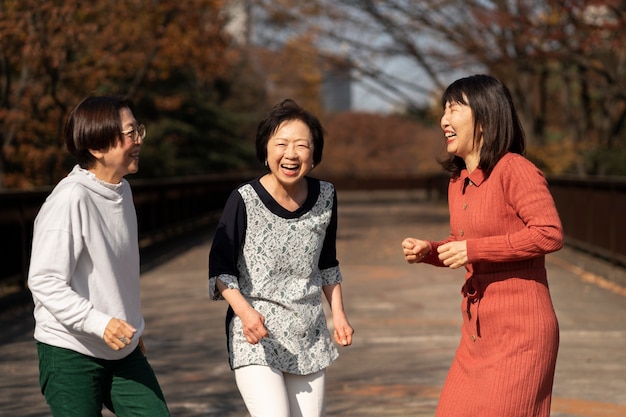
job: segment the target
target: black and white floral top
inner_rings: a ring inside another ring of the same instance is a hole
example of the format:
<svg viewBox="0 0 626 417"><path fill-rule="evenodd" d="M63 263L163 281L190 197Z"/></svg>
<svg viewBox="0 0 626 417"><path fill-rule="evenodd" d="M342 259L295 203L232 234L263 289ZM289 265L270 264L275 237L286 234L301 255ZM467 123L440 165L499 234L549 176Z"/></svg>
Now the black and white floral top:
<svg viewBox="0 0 626 417"><path fill-rule="evenodd" d="M237 288L250 304L265 317L265 325L270 335L255 345L247 343L240 320L229 307L226 322L230 365L232 369L253 364L273 367L284 372L304 375L323 370L339 356L330 336L322 305L322 286L341 282L342 278L336 257L337 201L334 187L330 183L307 177L308 185L307 201L293 213L279 205L256 179L240 187L230 195L215 233L209 257L209 283L210 295L213 300L223 299L214 285L218 278L230 288Z"/></svg>

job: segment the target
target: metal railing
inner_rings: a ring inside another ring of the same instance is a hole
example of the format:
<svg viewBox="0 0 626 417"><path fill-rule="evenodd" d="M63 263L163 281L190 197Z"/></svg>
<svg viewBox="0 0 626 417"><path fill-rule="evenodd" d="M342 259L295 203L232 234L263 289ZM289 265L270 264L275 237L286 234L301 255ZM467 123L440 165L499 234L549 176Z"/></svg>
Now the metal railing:
<svg viewBox="0 0 626 417"><path fill-rule="evenodd" d="M230 192L238 185L254 177L255 173L244 173L236 175L217 175L156 180L130 180L137 213L140 247L143 252L169 240L206 226L217 218ZM0 311L7 305L22 302L27 295L26 287L34 220L41 206L54 187L45 187L34 190L24 191L0 191L0 234L5 249L0 254Z"/></svg>
<svg viewBox="0 0 626 417"><path fill-rule="evenodd" d="M144 251L159 244L211 225L217 218L230 192L240 184L258 175L258 173L243 173L236 175L215 175L196 177L153 180L131 180L137 214L140 239L140 248ZM626 223L620 215L626 212L626 178L585 179L568 177L549 177L549 184L563 223L567 244L595 255L621 266L626 266ZM34 218L53 187L48 187L29 191L0 191L0 235L5 249L1 252L0 287L0 311L8 298L2 294L27 294L26 283ZM426 175L412 178L387 178L381 177L361 178L340 178L330 179L339 190L425 190L428 199L446 199L448 177L444 175Z"/></svg>
<svg viewBox="0 0 626 417"><path fill-rule="evenodd" d="M561 176L548 178L550 186L563 226L567 244L576 248L590 253L620 266L626 266L626 222L623 217L626 212L626 178L617 177L597 178L582 178Z"/></svg>

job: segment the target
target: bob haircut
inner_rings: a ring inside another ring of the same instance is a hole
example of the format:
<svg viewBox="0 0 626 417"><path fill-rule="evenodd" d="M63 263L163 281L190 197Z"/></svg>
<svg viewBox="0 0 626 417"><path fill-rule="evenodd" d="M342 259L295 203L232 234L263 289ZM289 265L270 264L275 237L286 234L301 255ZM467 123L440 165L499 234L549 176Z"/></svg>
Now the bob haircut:
<svg viewBox="0 0 626 417"><path fill-rule="evenodd" d="M267 145L269 140L275 133L283 122L297 120L301 121L308 126L313 143L313 162L316 166L321 162L324 142L324 131L318 118L298 105L293 99L285 99L275 106L273 108L264 120L259 123L256 135L256 148L257 158L263 165L267 158Z"/></svg>
<svg viewBox="0 0 626 417"><path fill-rule="evenodd" d="M525 134L519 119L510 93L506 86L494 77L479 74L456 80L448 86L442 96L441 103L444 110L447 103L459 103L470 107L474 118L474 146L479 146L481 137L478 129L482 128L482 144L478 167L484 172L485 178L488 178L496 164L508 152L524 155L525 149ZM466 166L462 158L451 154L448 159L441 161L442 166L456 178Z"/></svg>
<svg viewBox="0 0 626 417"><path fill-rule="evenodd" d="M76 106L69 116L65 128L65 143L70 154L75 157L80 167L84 169L92 168L96 160L89 150L105 150L113 147L122 140L121 131L121 110L127 108L133 111L134 106L130 99L114 96L92 96L84 99Z"/></svg>

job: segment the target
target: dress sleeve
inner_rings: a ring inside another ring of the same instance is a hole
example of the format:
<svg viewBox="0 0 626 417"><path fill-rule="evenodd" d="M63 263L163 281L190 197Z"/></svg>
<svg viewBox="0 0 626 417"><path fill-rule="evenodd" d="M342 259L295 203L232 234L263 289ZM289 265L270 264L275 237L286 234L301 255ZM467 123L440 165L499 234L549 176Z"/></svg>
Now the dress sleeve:
<svg viewBox="0 0 626 417"><path fill-rule="evenodd" d="M469 263L484 261L499 262L522 260L535 257L559 250L563 245L563 234L561 222L546 180L541 171L524 157L511 158L501 170L502 194L506 204L510 205L524 224L523 228L503 235L486 237L467 240L467 249Z"/></svg>
<svg viewBox="0 0 626 417"><path fill-rule="evenodd" d="M421 262L435 266L443 267L447 266L439 259L437 248L442 245L451 241L455 239L451 235L447 239L440 241L427 241L430 246L430 251L428 255L423 258Z"/></svg>
<svg viewBox="0 0 626 417"><path fill-rule="evenodd" d="M445 267L445 266L438 256L437 248L442 245L451 241L455 240L451 233L446 239L439 241L427 241L430 246L430 250L428 255L423 258L421 262L427 264L440 267ZM448 200L450 200L450 194L452 191L452 184L454 184L455 180L450 180L448 187Z"/></svg>
<svg viewBox="0 0 626 417"><path fill-rule="evenodd" d="M237 263L239 254L245 238L246 222L246 213L245 204L237 189L231 193L226 203L217 227L215 233L209 255L209 292L211 299L215 300L222 299L221 295L215 285L218 278L230 288L238 288L238 274Z"/></svg>

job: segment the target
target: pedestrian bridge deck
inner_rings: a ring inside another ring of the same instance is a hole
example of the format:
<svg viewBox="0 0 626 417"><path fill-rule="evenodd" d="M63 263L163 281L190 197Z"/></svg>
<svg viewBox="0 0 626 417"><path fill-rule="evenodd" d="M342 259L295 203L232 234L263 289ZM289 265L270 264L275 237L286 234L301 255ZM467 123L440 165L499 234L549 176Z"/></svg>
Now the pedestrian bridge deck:
<svg viewBox="0 0 626 417"><path fill-rule="evenodd" d="M399 244L406 235L436 239L448 234L446 207L421 198L418 193L403 192L383 193L347 192L339 195L339 216L338 255L344 278L344 300L349 318L355 330L354 346L339 349L341 356L329 369L327 379L327 416L378 417L433 416L439 392L459 338L461 271L405 264ZM207 259L211 238L210 231L199 238L190 238L186 247L162 257L142 274L143 309L147 324L144 340L148 350L147 354L159 377L173 416L182 417L203 416L242 417L247 415L227 362L224 329L225 302L210 302L207 295ZM561 329L561 344L554 389L552 417L622 417L626 412L626 289L611 278L623 279L623 272L567 248L556 254L549 255L547 265L552 294ZM49 415L44 399L38 391L38 373L30 307L5 313L0 319L0 416L41 417Z"/></svg>

